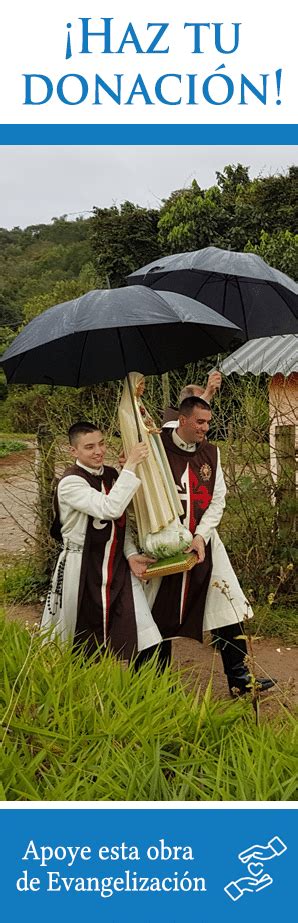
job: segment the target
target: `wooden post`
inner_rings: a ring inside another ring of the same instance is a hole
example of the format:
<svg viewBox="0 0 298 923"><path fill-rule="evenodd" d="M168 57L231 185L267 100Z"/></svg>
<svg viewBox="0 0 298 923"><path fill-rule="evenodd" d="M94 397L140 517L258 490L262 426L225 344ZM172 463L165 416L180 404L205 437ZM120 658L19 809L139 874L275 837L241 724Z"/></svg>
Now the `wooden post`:
<svg viewBox="0 0 298 923"><path fill-rule="evenodd" d="M42 573L49 574L52 568L53 554L53 545L49 533L50 527L53 519L52 506L53 483L55 476L55 444L53 436L48 430L46 426L40 425L37 434L37 458L36 475L38 487L38 492L36 514L36 537L37 555Z"/></svg>
<svg viewBox="0 0 298 923"><path fill-rule="evenodd" d="M275 446L277 466L277 478L276 499L278 531L280 542L287 543L292 540L295 529L296 497L296 471L295 448L295 425L277 425L275 429Z"/></svg>
<svg viewBox="0 0 298 923"><path fill-rule="evenodd" d="M169 377L168 373L164 373L163 375L162 373L162 382L163 404L163 410L167 409L170 405L170 392Z"/></svg>

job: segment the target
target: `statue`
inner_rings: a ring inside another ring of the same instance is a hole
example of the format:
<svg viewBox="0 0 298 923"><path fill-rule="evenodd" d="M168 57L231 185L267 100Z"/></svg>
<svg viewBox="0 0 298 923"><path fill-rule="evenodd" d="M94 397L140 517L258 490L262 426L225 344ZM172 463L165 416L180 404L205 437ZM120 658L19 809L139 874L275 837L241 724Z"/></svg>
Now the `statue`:
<svg viewBox="0 0 298 923"><path fill-rule="evenodd" d="M126 378L119 406L119 422L125 455L129 454L131 447L135 445L138 438L137 419L142 440L149 446L149 457L141 464L138 474L141 480L141 485L132 501L135 514L140 546L147 553L158 558L170 557L186 549L192 541L192 535L182 524L179 517L183 514L183 509L160 435L160 430L152 419L142 401L145 384L144 376L140 373L134 372L129 375L131 387L131 392Z"/></svg>

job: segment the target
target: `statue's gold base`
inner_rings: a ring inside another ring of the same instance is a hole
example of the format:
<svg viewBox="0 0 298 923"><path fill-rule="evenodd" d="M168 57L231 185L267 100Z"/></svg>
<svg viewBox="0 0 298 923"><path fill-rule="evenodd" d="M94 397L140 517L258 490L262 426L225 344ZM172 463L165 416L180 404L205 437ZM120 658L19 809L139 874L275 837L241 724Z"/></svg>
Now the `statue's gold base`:
<svg viewBox="0 0 298 923"><path fill-rule="evenodd" d="M196 564L198 559L195 552L191 552L187 554L180 553L172 557L161 559L148 566L144 575L144 579L147 580L156 577L161 577L178 573L182 573L191 570Z"/></svg>

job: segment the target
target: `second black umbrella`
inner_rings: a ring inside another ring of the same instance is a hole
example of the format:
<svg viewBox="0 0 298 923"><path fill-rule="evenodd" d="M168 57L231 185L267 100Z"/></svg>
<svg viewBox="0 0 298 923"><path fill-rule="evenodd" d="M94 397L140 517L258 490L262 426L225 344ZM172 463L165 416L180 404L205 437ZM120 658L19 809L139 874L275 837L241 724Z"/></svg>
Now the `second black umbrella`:
<svg viewBox="0 0 298 923"><path fill-rule="evenodd" d="M257 255L252 253L243 253L211 247L200 250L163 257L141 268L128 277L129 284L146 285L161 292L165 290L183 294L204 303L239 326L245 332L245 339L284 334L297 332L298 304L298 286L291 278L269 265Z"/></svg>

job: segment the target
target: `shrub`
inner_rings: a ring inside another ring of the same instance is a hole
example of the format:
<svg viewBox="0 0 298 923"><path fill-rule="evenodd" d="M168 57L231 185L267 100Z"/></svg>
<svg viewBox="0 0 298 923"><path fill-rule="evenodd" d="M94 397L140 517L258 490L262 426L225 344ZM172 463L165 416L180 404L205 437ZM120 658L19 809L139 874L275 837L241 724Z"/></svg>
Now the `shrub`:
<svg viewBox="0 0 298 923"><path fill-rule="evenodd" d="M0 579L0 596L5 604L10 603L32 603L37 601L45 588L46 582L38 569L34 558L4 564L2 567Z"/></svg>

